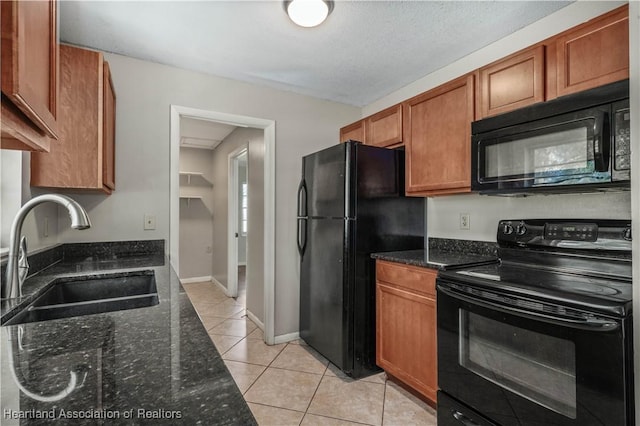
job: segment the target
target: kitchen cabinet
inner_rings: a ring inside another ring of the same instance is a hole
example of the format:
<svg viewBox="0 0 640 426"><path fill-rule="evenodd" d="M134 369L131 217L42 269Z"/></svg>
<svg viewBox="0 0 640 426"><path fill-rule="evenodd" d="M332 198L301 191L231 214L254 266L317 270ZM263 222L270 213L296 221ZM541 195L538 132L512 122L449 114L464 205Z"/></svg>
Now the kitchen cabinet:
<svg viewBox="0 0 640 426"><path fill-rule="evenodd" d="M516 53L479 69L478 74L477 109L478 119L510 111L545 100L545 52L543 44Z"/></svg>
<svg viewBox="0 0 640 426"><path fill-rule="evenodd" d="M409 386L434 404L436 403L437 381L437 344L436 299L435 283L437 274L434 270L379 260L376 263L376 363L387 373Z"/></svg>
<svg viewBox="0 0 640 426"><path fill-rule="evenodd" d="M364 119L351 124L344 127L340 129L340 143L351 140L359 141L365 143L365 123Z"/></svg>
<svg viewBox="0 0 640 426"><path fill-rule="evenodd" d="M365 118L366 136L364 141L367 145L371 145L381 147L394 147L402 144L402 105L398 104Z"/></svg>
<svg viewBox="0 0 640 426"><path fill-rule="evenodd" d="M13 149L47 151L52 139L58 138L58 82L59 60L57 25L57 2L53 0L44 1L2 1L0 5L1 25L1 54L2 126L0 147L4 149Z"/></svg>
<svg viewBox="0 0 640 426"><path fill-rule="evenodd" d="M474 74L470 73L408 100L403 103L403 133L406 155L406 194L424 196L470 192L471 123L474 119Z"/></svg>
<svg viewBox="0 0 640 426"><path fill-rule="evenodd" d="M61 67L60 92L59 142L51 146L50 153L34 153L31 157L31 186L96 191L100 191L108 194L115 189L115 95L108 65L104 60L102 53L66 45L60 45Z"/></svg>
<svg viewBox="0 0 640 426"><path fill-rule="evenodd" d="M354 140L359 141L367 145L382 147L399 147L402 143L402 104L397 104L342 128L340 130L340 142L344 142L348 140Z"/></svg>
<svg viewBox="0 0 640 426"><path fill-rule="evenodd" d="M549 44L554 45L556 63L553 64L556 74L549 74L552 79L555 75L557 87L557 97L581 91L624 79L629 78L629 35L628 4L564 32L550 40Z"/></svg>

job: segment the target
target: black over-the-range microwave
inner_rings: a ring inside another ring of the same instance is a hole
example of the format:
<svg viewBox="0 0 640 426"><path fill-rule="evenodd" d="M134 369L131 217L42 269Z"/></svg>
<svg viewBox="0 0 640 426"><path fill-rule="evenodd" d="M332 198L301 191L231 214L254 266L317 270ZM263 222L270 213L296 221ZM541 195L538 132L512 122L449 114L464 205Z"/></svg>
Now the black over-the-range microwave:
<svg viewBox="0 0 640 426"><path fill-rule="evenodd" d="M630 185L630 136L629 81L625 80L566 96L472 123L472 190L480 193L514 195L543 191L552 192L583 192L612 189L628 189Z"/></svg>

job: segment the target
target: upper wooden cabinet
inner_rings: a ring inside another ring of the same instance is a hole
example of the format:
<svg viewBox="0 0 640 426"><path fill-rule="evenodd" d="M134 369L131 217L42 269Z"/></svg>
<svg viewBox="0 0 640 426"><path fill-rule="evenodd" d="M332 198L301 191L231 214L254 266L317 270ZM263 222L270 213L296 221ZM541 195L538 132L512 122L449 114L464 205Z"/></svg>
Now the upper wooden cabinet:
<svg viewBox="0 0 640 426"><path fill-rule="evenodd" d="M50 138L56 139L58 135L57 119L58 115L58 82L59 60L57 25L57 4L55 0L40 0L38 1L2 1L0 6L1 22L1 79L2 101L2 148L45 151L49 149Z"/></svg>
<svg viewBox="0 0 640 426"><path fill-rule="evenodd" d="M350 140L365 142L365 120L360 120L356 122L346 126L340 129L340 143Z"/></svg>
<svg viewBox="0 0 640 426"><path fill-rule="evenodd" d="M115 187L114 166L115 98L108 65L104 60L102 53L65 45L60 45L61 62L59 142L52 146L49 153L34 153L31 157L31 185L35 186L96 191L110 193Z"/></svg>
<svg viewBox="0 0 640 426"><path fill-rule="evenodd" d="M103 66L103 77L104 81L103 88L103 130L103 182L104 186L110 190L115 190L115 119L116 103L115 92L108 63L104 61Z"/></svg>
<svg viewBox="0 0 640 426"><path fill-rule="evenodd" d="M478 119L506 112L545 100L545 53L543 45L539 45L519 52L479 69L478 74Z"/></svg>
<svg viewBox="0 0 640 426"><path fill-rule="evenodd" d="M397 104L370 116L353 123L340 129L340 142L344 142L350 139L359 141L367 145L382 147L396 147L402 145L402 133L403 129L402 112L402 104Z"/></svg>
<svg viewBox="0 0 640 426"><path fill-rule="evenodd" d="M624 79L629 78L629 35L628 4L608 13L569 30L552 39L555 48L557 92L557 97L585 90Z"/></svg>
<svg viewBox="0 0 640 426"><path fill-rule="evenodd" d="M376 363L389 374L405 383L435 405L437 397L437 338L436 293L435 287L437 272L429 269L383 261L376 261Z"/></svg>
<svg viewBox="0 0 640 426"><path fill-rule="evenodd" d="M470 192L471 123L474 119L474 74L469 74L417 96L403 103L404 136L406 165L406 190L408 195L437 195L466 192Z"/></svg>
<svg viewBox="0 0 640 426"><path fill-rule="evenodd" d="M366 133L365 144L374 146L383 147L397 146L402 143L402 105L398 104L366 118L365 121Z"/></svg>

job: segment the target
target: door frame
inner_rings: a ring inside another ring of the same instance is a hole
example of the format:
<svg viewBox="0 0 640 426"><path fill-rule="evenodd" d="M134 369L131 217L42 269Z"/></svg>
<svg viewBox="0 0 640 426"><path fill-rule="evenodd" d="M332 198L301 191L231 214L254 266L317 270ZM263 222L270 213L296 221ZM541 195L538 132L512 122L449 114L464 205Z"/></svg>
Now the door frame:
<svg viewBox="0 0 640 426"><path fill-rule="evenodd" d="M227 199L228 203L228 241L227 245L228 249L227 284L227 289L229 296L234 298L238 296L238 238L235 234L240 232L238 224L239 210L239 199L238 195L239 177L239 169L238 158L249 150L247 145L237 148L228 155L228 166L229 174Z"/></svg>
<svg viewBox="0 0 640 426"><path fill-rule="evenodd" d="M170 109L170 208L169 259L175 271L179 274L179 164L180 142L180 118L182 117L213 121L232 125L262 129L264 133L264 263L264 341L271 346L275 343L275 151L276 147L275 138L275 121L271 120L181 106L171 104Z"/></svg>

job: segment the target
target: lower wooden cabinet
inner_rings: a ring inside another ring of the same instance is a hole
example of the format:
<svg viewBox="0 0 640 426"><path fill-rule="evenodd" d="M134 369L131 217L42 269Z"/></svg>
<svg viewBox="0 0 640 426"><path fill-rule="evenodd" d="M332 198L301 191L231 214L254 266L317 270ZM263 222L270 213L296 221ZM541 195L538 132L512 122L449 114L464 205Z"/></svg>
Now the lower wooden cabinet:
<svg viewBox="0 0 640 426"><path fill-rule="evenodd" d="M435 404L437 399L437 335L435 281L437 273L433 270L379 260L376 264L376 363L388 373L398 379Z"/></svg>
<svg viewBox="0 0 640 426"><path fill-rule="evenodd" d="M104 192L108 194L115 189L114 162L115 154L115 96L108 66L100 52L64 45L60 45L60 90L59 141L51 145L50 153L33 153L31 157L31 186Z"/></svg>

